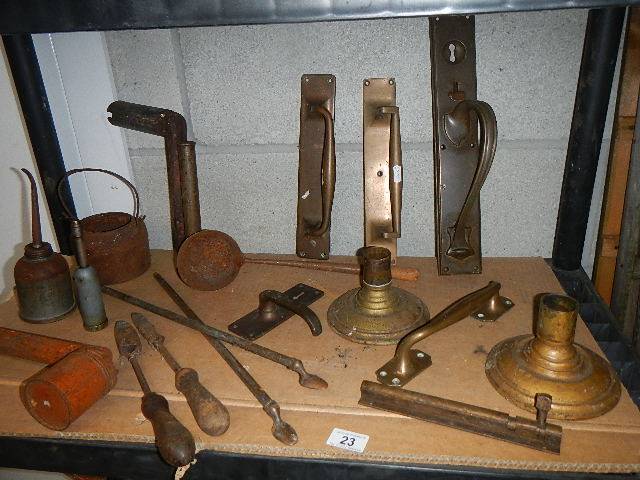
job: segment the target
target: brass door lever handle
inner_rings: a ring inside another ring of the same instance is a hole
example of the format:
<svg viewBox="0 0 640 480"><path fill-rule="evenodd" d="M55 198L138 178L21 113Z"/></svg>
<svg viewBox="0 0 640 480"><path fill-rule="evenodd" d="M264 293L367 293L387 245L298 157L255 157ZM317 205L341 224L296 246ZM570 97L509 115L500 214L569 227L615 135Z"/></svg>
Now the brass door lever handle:
<svg viewBox="0 0 640 480"><path fill-rule="evenodd" d="M477 114L480 126L481 141L480 158L470 187L457 219L453 227L449 227L450 243L446 253L447 255L461 260L470 257L475 253L468 240L468 217L479 198L480 191L489 173L495 154L497 139L497 124L495 114L491 106L486 102L475 100L464 100L457 105L454 110L444 116L444 129L448 138L453 144L458 146L462 145L468 134L475 125L471 125L471 110Z"/></svg>
<svg viewBox="0 0 640 480"><path fill-rule="evenodd" d="M307 234L310 236L322 236L329 229L333 201L335 189L336 173L335 141L334 128L334 120L330 111L322 105L311 105L310 112L320 114L323 118L325 127L322 160L322 181L321 191L322 201L322 219L320 225L316 227L311 227Z"/></svg>
<svg viewBox="0 0 640 480"><path fill-rule="evenodd" d="M392 223L392 232L383 232L383 238L399 238L401 234L402 185L402 157L400 131L400 115L398 106L384 106L377 109L377 118L381 118L386 115L390 116L389 125L389 184L391 211Z"/></svg>
<svg viewBox="0 0 640 480"><path fill-rule="evenodd" d="M258 310L259 312L258 321L273 322L279 316L277 310L278 305L294 313L299 316L306 322L310 329L313 336L319 336L322 332L322 327L318 316L307 306L292 300L282 293L274 290L265 290L260 293Z"/></svg>
<svg viewBox="0 0 640 480"><path fill-rule="evenodd" d="M418 342L449 326L471 315L475 318L482 321L495 321L513 306L513 302L508 298L500 296L501 283L490 281L488 285L457 300L439 313L427 323L409 333L398 343L394 357L376 372L379 382L391 386L403 386L425 369L431 365L431 359L426 353L412 348Z"/></svg>
<svg viewBox="0 0 640 480"><path fill-rule="evenodd" d="M264 335L294 315L300 316L308 325L313 336L321 335L322 327L318 317L308 306L324 295L322 291L301 283L296 285L284 292L280 292L272 290L265 290L260 293L258 308L247 314L229 325L229 330L238 335L249 340L254 340Z"/></svg>

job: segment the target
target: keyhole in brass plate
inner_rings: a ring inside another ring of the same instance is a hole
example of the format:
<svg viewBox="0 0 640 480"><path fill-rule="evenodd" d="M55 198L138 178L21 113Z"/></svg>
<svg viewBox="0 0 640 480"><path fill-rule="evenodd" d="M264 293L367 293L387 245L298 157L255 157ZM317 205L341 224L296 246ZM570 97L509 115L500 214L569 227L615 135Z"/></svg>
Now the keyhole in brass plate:
<svg viewBox="0 0 640 480"><path fill-rule="evenodd" d="M444 46L442 54L447 61L452 64L457 64L461 62L465 59L466 55L466 48L463 43L457 40L448 41Z"/></svg>

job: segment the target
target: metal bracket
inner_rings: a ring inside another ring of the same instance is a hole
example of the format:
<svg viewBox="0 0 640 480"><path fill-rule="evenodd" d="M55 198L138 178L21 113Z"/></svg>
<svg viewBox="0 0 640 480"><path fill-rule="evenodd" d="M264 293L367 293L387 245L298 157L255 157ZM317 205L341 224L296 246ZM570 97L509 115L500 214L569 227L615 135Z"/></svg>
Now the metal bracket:
<svg viewBox="0 0 640 480"><path fill-rule="evenodd" d="M475 22L473 16L442 16L430 18L431 73L434 134L436 252L439 274L481 273L482 269L481 258L481 238L479 193L489 171L495 152L497 129L494 112L488 104L476 100L476 75ZM477 122L480 121L481 139L479 146Z"/></svg>
<svg viewBox="0 0 640 480"><path fill-rule="evenodd" d="M307 322L314 336L320 334L322 330L320 322L315 314L307 307L323 296L325 292L301 283L282 293L269 290L263 291L260 296L260 304L258 308L229 325L229 331L249 340L254 340L264 335L297 313Z"/></svg>
<svg viewBox="0 0 640 480"><path fill-rule="evenodd" d="M365 246L378 246L386 248L391 252L392 265L396 263L397 249L397 240L401 235L402 181L402 167L399 110L396 105L396 84L394 78L370 78L363 81L363 125L364 145L363 149L364 187L364 218Z"/></svg>
<svg viewBox="0 0 640 480"><path fill-rule="evenodd" d="M301 77L301 93L297 216L296 245L296 252L299 257L315 259L328 259L330 250L330 219L336 180L334 125L334 107L336 88L336 76L325 74L306 74Z"/></svg>

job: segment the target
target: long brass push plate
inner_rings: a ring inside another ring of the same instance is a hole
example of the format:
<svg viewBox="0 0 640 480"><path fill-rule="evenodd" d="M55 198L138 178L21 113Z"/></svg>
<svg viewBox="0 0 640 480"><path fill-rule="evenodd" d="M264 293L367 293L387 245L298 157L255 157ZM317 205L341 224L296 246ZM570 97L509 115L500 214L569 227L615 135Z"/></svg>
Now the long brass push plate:
<svg viewBox="0 0 640 480"><path fill-rule="evenodd" d="M363 153L365 246L378 246L386 248L391 252L392 264L396 264L397 248L397 240L401 235L402 181L402 161L400 131L400 116L396 101L396 84L394 78L370 78L363 81L363 131L364 140Z"/></svg>
<svg viewBox="0 0 640 480"><path fill-rule="evenodd" d="M475 25L474 16L443 16L430 19L431 72L434 134L436 250L439 275L477 273L482 272L481 255L480 191L491 166L495 152L497 136L497 127L494 112L488 104L477 100L476 78ZM478 122L480 122L480 143L478 139Z"/></svg>
<svg viewBox="0 0 640 480"><path fill-rule="evenodd" d="M328 259L330 250L330 223L336 176L334 126L334 107L336 87L336 76L324 74L304 74L301 79L301 96L300 121L298 187L296 245L296 252L299 257L314 259Z"/></svg>

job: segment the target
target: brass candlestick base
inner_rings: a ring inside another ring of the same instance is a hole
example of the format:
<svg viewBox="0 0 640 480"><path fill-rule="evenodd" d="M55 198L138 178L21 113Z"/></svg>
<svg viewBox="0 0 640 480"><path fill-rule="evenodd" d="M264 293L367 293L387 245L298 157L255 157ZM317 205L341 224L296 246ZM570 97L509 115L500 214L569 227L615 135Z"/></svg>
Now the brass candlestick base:
<svg viewBox="0 0 640 480"><path fill-rule="evenodd" d="M610 364L604 359L585 347L574 343L574 339L577 316L577 302L569 297L547 293L541 299L535 334L515 337L496 344L489 354L485 366L486 376L500 394L519 407L535 413L534 400L536 393L544 393L553 397L549 417L564 419L585 419L599 416L610 410L618 403L621 392L620 382Z"/></svg>
<svg viewBox="0 0 640 480"><path fill-rule="evenodd" d="M384 247L363 247L361 255L363 263L362 287L350 290L335 300L330 306L327 314L329 325L340 335L354 342L360 343L381 345L397 343L404 335L427 322L429 318L428 309L420 299L405 290L391 286L391 255L389 250Z"/></svg>

